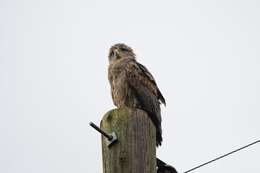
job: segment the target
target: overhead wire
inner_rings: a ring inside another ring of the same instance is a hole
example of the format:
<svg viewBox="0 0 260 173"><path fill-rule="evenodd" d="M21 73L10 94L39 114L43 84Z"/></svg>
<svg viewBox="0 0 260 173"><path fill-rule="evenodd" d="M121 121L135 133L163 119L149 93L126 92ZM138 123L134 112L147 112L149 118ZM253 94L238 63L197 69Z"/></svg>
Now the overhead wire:
<svg viewBox="0 0 260 173"><path fill-rule="evenodd" d="M251 143L237 149L225 154L218 157L209 161L199 165L188 170L183 173L188 173L200 168L211 163L223 158L228 156L239 151L249 147L256 144L260 142L260 140L256 140L258 141L255 141Z"/></svg>

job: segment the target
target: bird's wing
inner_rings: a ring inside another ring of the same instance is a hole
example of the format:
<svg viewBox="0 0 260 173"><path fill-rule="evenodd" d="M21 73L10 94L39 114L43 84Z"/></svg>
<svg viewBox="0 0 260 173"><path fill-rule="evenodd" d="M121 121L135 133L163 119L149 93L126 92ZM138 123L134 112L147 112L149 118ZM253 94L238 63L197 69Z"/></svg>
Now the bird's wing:
<svg viewBox="0 0 260 173"><path fill-rule="evenodd" d="M154 80L150 73L149 73L147 69L144 69L144 66L140 66L136 61L131 61L125 66L127 81L129 85L135 92L138 98L143 109L149 113L154 115L156 116L156 120L159 124L161 122L160 111L160 104L158 100L158 89Z"/></svg>
<svg viewBox="0 0 260 173"><path fill-rule="evenodd" d="M165 106L166 104L165 100L158 87L157 86L156 82L154 78L151 73L150 73L146 67L139 63L137 63L137 64L142 71L143 73L150 81L151 82L156 86L156 90L157 98L161 101L159 102L163 103Z"/></svg>
<svg viewBox="0 0 260 173"><path fill-rule="evenodd" d="M157 87L155 81L153 77L144 66L140 64L135 61L130 61L126 66L126 72L127 78L129 82L130 85L133 85L133 87L137 87L137 86L141 85L147 89L155 96L157 96Z"/></svg>
<svg viewBox="0 0 260 173"><path fill-rule="evenodd" d="M157 144L160 145L162 140L161 131L161 115L160 104L160 100L164 100L160 93L155 81L153 77L145 67L135 61L131 61L126 64L125 70L126 74L126 80L131 89L134 91L141 107L140 108L147 112L149 116L153 122L156 127L157 131L156 137L157 139Z"/></svg>

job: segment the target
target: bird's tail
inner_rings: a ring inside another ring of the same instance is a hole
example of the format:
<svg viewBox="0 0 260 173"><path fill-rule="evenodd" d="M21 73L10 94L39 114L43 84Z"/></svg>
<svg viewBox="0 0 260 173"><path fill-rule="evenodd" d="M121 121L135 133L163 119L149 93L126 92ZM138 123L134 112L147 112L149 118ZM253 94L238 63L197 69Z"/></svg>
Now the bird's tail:
<svg viewBox="0 0 260 173"><path fill-rule="evenodd" d="M158 115L159 113L159 116L158 116L152 112L149 112L148 110L148 115L152 121L156 129L156 145L157 147L161 145L162 143L162 139L163 141L162 136L162 131L161 124L161 120L157 120L159 119L156 117L160 117L160 113L159 111Z"/></svg>
<svg viewBox="0 0 260 173"><path fill-rule="evenodd" d="M161 125L158 126L160 127L156 127L156 146L160 146L162 142L162 132Z"/></svg>
<svg viewBox="0 0 260 173"><path fill-rule="evenodd" d="M157 147L161 145L162 143L163 138L162 140L162 134L161 121L158 120L156 114L152 113L153 112L148 112L148 115L153 123L156 129L156 145Z"/></svg>

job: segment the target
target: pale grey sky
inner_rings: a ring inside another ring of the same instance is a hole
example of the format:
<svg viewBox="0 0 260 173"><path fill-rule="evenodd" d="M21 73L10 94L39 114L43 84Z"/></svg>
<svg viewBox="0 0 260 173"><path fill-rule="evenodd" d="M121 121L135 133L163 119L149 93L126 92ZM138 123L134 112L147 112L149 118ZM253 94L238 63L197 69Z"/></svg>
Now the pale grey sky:
<svg viewBox="0 0 260 173"><path fill-rule="evenodd" d="M106 112L113 108L107 77L107 54L110 46L119 42L123 42L133 47L140 61L152 72L167 102L167 107L163 109L163 145L158 150L158 156L182 172L208 160L251 142L260 138L260 19L260 1L254 0L241 1L223 0L144 1L132 0L125 1L113 0L70 0L0 0L0 147L0 173L98 173L102 172L102 165L100 136L88 126L89 120L98 123ZM238 173L260 173L260 146L257 145L193 172L202 173L217 173L221 172Z"/></svg>

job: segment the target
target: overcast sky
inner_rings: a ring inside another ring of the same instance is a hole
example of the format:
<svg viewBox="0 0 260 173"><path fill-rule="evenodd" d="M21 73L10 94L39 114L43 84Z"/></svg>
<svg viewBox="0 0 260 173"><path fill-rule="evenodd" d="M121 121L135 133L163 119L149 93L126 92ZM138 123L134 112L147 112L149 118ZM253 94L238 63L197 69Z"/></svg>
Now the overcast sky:
<svg viewBox="0 0 260 173"><path fill-rule="evenodd" d="M114 107L110 94L110 89L107 78L108 50L111 45L120 42L126 43L135 50L138 60L148 68L154 76L167 102L167 107L162 110L163 145L157 151L158 157L177 168L181 172L260 138L260 1L254 0L193 0L172 1L132 0L72 0L0 0L0 173L102 173L101 141L99 135L87 124L92 121L98 124L104 114ZM259 144L193 172L202 173L245 173L260 173L260 145Z"/></svg>

